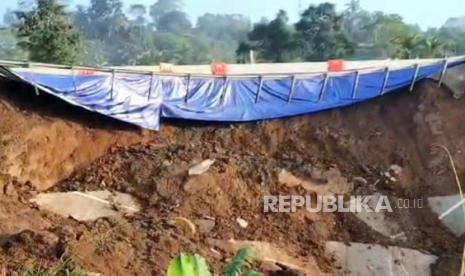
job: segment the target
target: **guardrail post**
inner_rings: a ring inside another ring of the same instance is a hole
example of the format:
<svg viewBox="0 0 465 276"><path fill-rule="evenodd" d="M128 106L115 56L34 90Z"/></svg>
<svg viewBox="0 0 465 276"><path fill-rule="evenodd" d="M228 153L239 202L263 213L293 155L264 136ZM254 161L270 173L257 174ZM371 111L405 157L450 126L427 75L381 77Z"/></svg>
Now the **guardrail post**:
<svg viewBox="0 0 465 276"><path fill-rule="evenodd" d="M441 87L445 76L447 72L448 66L448 60L446 56L444 59L444 63L441 73L438 84L438 87Z"/></svg>
<svg viewBox="0 0 465 276"><path fill-rule="evenodd" d="M288 98L288 102L289 104L292 100L292 96L293 97L295 91L296 77L297 76L293 75L291 80L291 84L289 93Z"/></svg>
<svg viewBox="0 0 465 276"><path fill-rule="evenodd" d="M255 104L257 104L263 87L263 81L264 83L263 77L261 74L258 78L259 82L256 93Z"/></svg>
<svg viewBox="0 0 465 276"><path fill-rule="evenodd" d="M420 68L420 66L417 62L417 64L415 64L415 71L410 88L410 92L414 91L413 90L418 77Z"/></svg>
<svg viewBox="0 0 465 276"><path fill-rule="evenodd" d="M358 89L360 76L360 72L357 70L356 72L355 70L354 80L352 90L352 99L356 99L356 94Z"/></svg>
<svg viewBox="0 0 465 276"><path fill-rule="evenodd" d="M188 101L188 100L190 89L191 78L191 74L189 74L187 75L186 88L186 93L184 101L186 104Z"/></svg>
<svg viewBox="0 0 465 276"><path fill-rule="evenodd" d="M115 75L115 70L113 69L112 68L111 77L111 86L110 95L110 99L113 100L114 92Z"/></svg>
<svg viewBox="0 0 465 276"><path fill-rule="evenodd" d="M77 89L76 78L76 74L74 66L71 67L72 79L74 91L74 94L77 94Z"/></svg>
<svg viewBox="0 0 465 276"><path fill-rule="evenodd" d="M225 100L227 88L228 79L227 76L224 76L223 81L222 92L220 100L221 105L223 105Z"/></svg>
<svg viewBox="0 0 465 276"><path fill-rule="evenodd" d="M324 80L321 88L319 99L320 102L324 100L327 87L329 79L329 77L328 73L326 73L322 76L324 76Z"/></svg>
<svg viewBox="0 0 465 276"><path fill-rule="evenodd" d="M152 72L150 79L149 89L148 93L148 97L147 100L150 100L152 93L154 81L154 72Z"/></svg>
<svg viewBox="0 0 465 276"><path fill-rule="evenodd" d="M386 67L384 73L385 71L385 74L381 90L381 95L384 95L386 91L385 91L389 80L390 74L389 67Z"/></svg>
<svg viewBox="0 0 465 276"><path fill-rule="evenodd" d="M34 75L34 72L31 72L31 76L35 94L37 95L35 96L39 96L40 94L40 92L37 86ZM29 62L28 61L27 66L28 68L32 68L33 66L33 64Z"/></svg>

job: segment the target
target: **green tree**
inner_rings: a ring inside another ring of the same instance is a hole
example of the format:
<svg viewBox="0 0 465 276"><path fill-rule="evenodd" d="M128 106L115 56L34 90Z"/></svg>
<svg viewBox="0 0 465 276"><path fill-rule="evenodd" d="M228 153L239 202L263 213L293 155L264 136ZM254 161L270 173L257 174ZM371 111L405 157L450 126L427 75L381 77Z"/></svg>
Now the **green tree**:
<svg viewBox="0 0 465 276"><path fill-rule="evenodd" d="M400 36L392 39L392 43L396 47L394 52L392 58L402 59L423 58L436 58L444 56L447 50L447 43L443 42L439 38L432 36L428 37L422 34L414 34L416 35Z"/></svg>
<svg viewBox="0 0 465 276"><path fill-rule="evenodd" d="M82 58L83 64L88 65L104 66L107 65L107 59L105 53L104 44L99 40L94 40L84 39L82 45L83 43L83 56Z"/></svg>
<svg viewBox="0 0 465 276"><path fill-rule="evenodd" d="M247 37L247 33L251 30L251 25L250 20L246 17L242 15L238 14L215 14L207 13L197 19L196 30L204 35L213 39L224 41L236 41L236 45L238 41L245 40Z"/></svg>
<svg viewBox="0 0 465 276"><path fill-rule="evenodd" d="M124 31L129 25L128 20L122 9L123 7L121 0L91 0L91 4L87 10L83 15L86 19L85 20L89 25L82 26L89 35L94 39L98 39L103 40L118 36L119 32Z"/></svg>
<svg viewBox="0 0 465 276"><path fill-rule="evenodd" d="M254 25L253 29L248 35L248 46L245 46L245 42L241 44L239 49L238 47L238 54L243 55L242 51L247 48L256 50L257 55L257 59L262 60L276 62L283 62L295 60L297 57L296 52L297 46L297 42L295 38L295 33L292 27L288 24L289 18L284 10L280 10L275 19L268 23L263 21Z"/></svg>
<svg viewBox="0 0 465 276"><path fill-rule="evenodd" d="M164 32L181 33L185 33L190 31L192 27L191 23L184 12L175 10L177 11L173 11L163 14L158 20L156 26L158 30Z"/></svg>
<svg viewBox="0 0 465 276"><path fill-rule="evenodd" d="M147 12L147 10L145 6L141 4L132 4L129 9L129 14L130 14L132 18L134 23L138 25L145 25L146 21L145 16Z"/></svg>
<svg viewBox="0 0 465 276"><path fill-rule="evenodd" d="M65 9L64 5L59 4L57 0L37 0L35 7L29 11L20 11L16 12L18 19L18 36L19 40L18 45L23 49L27 51L31 60L39 62L47 62L63 64L72 64L78 61L80 54L80 36L74 29L70 18Z"/></svg>
<svg viewBox="0 0 465 276"><path fill-rule="evenodd" d="M295 27L297 31L299 42L300 53L303 59L309 61L317 61L347 57L353 53L353 46L346 37L342 29L342 16L337 13L333 4L328 3L324 3L317 6L311 4L308 9L303 12L300 20L296 23Z"/></svg>
<svg viewBox="0 0 465 276"><path fill-rule="evenodd" d="M359 0L351 0L346 6L346 8L342 14L343 18L342 22L344 31L346 35L350 42L356 45L370 43L370 34L363 28L367 25L371 23L371 14L367 11L362 9L361 5Z"/></svg>
<svg viewBox="0 0 465 276"><path fill-rule="evenodd" d="M368 34L371 39L370 43L373 48L378 49L378 56L381 58L391 57L399 54L399 46L397 43L396 38L400 38L400 40L404 40L404 43L408 43L408 37L412 38L421 33L420 30L415 26L409 25L404 22L403 21L402 17L396 14L385 14L381 12L376 12L372 14L372 18L370 23L365 25L364 29ZM407 53L403 53L404 56Z"/></svg>
<svg viewBox="0 0 465 276"><path fill-rule="evenodd" d="M150 7L150 15L153 21L154 26L160 31L169 32L185 32L191 30L191 23L183 10L183 4L182 0L159 0Z"/></svg>
<svg viewBox="0 0 465 276"><path fill-rule="evenodd" d="M5 28L7 29L0 30L0 59L17 60L25 60L27 57L27 53L22 50L17 44L17 40L14 29L9 28Z"/></svg>
<svg viewBox="0 0 465 276"><path fill-rule="evenodd" d="M461 55L465 54L465 21L462 25L458 25L456 21L452 21L456 24L450 24L448 20L445 25L440 28L436 30L429 30L427 34L436 37L440 40L445 44L444 54L451 55Z"/></svg>
<svg viewBox="0 0 465 276"><path fill-rule="evenodd" d="M392 53L392 58L401 59L409 59L414 58L415 52L415 50L421 42L421 37L418 35L408 35L404 36L400 36L396 37L391 40L392 44L395 45L395 50L393 54Z"/></svg>
<svg viewBox="0 0 465 276"><path fill-rule="evenodd" d="M139 22L129 20L123 11L123 3L119 0L92 0L89 7L79 6L75 13L75 23L84 35L87 41L85 45L98 47L96 51L92 49L86 50L86 55L85 60L100 65L102 59L100 54L104 55L105 64L116 65L131 65L138 64L141 60L142 56L150 57L156 52L156 48L153 43L153 38L154 34L151 28ZM137 17L143 17L143 7L141 12L141 5L132 7L134 12L139 9ZM150 47L150 51L146 50Z"/></svg>
<svg viewBox="0 0 465 276"><path fill-rule="evenodd" d="M159 62L165 62L181 64L207 64L212 61L212 57L209 51L208 45L206 45L202 39L195 36L181 35L174 33L157 33L155 39L156 46L159 51Z"/></svg>
<svg viewBox="0 0 465 276"><path fill-rule="evenodd" d="M418 52L420 57L431 58L436 58L445 56L448 53L448 49L449 45L447 42L443 41L437 37L431 37L423 36L420 44L418 48Z"/></svg>
<svg viewBox="0 0 465 276"><path fill-rule="evenodd" d="M196 36L205 41L214 60L226 62L234 62L236 59L236 54L235 52L239 45L239 41L243 41L247 39L247 35L250 30L251 26L250 20L245 16L237 14L212 14L208 13L199 17L194 32Z"/></svg>
<svg viewBox="0 0 465 276"><path fill-rule="evenodd" d="M183 4L182 0L158 0L156 3L151 6L150 7L150 15L152 18L154 23L156 24L161 17L166 14L174 11L178 11L182 10Z"/></svg>
<svg viewBox="0 0 465 276"><path fill-rule="evenodd" d="M249 43L244 42L240 42L236 50L236 61L239 63L245 63L250 62L250 51L253 50Z"/></svg>

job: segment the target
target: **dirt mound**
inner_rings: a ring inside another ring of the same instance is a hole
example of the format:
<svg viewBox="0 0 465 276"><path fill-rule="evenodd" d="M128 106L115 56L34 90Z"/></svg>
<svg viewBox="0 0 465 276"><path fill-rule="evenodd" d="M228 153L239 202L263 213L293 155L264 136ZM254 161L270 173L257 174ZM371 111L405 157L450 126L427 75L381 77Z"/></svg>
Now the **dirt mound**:
<svg viewBox="0 0 465 276"><path fill-rule="evenodd" d="M13 83L0 83L0 90L0 174L7 175L16 179L21 182L30 182L39 189L45 189L50 187L60 180L68 176L77 168L88 166L92 161L106 153L112 146L127 145L150 140L150 133L144 133L127 125L107 119L71 106L45 94L35 95L30 88Z"/></svg>
<svg viewBox="0 0 465 276"><path fill-rule="evenodd" d="M19 180L9 185L8 193L0 198L0 202L11 202L0 213L0 221L12 226L2 243L0 257L10 269L16 269L26 262L40 262L44 267L53 264L63 255L71 257L74 263L88 271L102 272L106 275L163 275L170 259L184 250L202 254L218 273L232 253L218 247L218 241L245 240L269 242L296 258L304 260L315 273L335 273L332 258L324 253L325 241L332 240L374 243L407 247L436 254L440 259L433 272L438 275L456 275L461 257L462 243L444 228L428 208L409 210L408 215L392 214L407 238L401 240L386 238L359 221L352 214L310 213L300 210L294 213L263 214L263 196L296 194L314 196L314 192L302 186L290 184L295 179L303 179L311 185L317 185L320 193L337 181L339 188L363 195L377 192L395 197L423 199L427 196L452 194L457 192L447 158L442 152L430 149L436 144L445 145L452 153L461 176L465 175L464 137L465 99L452 99L447 89L438 89L433 82L426 81L417 86L415 93L397 93L359 105L309 116L260 123L225 126L190 126L164 123L161 133L140 135L128 130L111 131L86 127L78 122L60 122L62 131L56 131L49 143L43 135L48 135L55 119L34 118L34 123L28 124L29 115L17 114L8 125L25 125L17 130L12 127L7 133L13 136L6 145L17 143L27 145L15 159L22 173L3 165L5 174L15 173ZM83 223L37 211L24 203L36 191L22 182L43 182L44 173L50 174L48 185L62 179L51 190L63 191L108 189L132 194L143 204L143 211L133 217L121 219L101 219L95 222ZM187 170L204 159L214 159L215 163L205 174L189 177ZM31 154L42 160L51 156L48 150L60 151L53 164L60 165L51 170L49 165L38 168L38 162L30 159ZM10 211L23 208L29 221L22 227L13 227L20 222L20 215ZM386 174L392 168L401 168L401 173L394 179ZM42 123L42 130L30 134L26 130ZM58 149L71 141L75 142L71 150ZM32 249L29 245L38 243L43 246ZM42 147L33 146L40 139ZM34 143L24 137L35 137ZM38 226L29 222L37 219ZM196 226L193 232L190 222Z"/></svg>

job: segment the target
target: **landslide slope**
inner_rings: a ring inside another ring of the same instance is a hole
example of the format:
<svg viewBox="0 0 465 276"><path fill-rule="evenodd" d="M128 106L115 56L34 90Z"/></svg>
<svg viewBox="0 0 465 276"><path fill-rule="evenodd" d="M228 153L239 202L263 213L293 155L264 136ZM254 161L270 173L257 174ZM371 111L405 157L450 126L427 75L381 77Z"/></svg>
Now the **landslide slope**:
<svg viewBox="0 0 465 276"><path fill-rule="evenodd" d="M160 133L142 133L128 126L80 111L56 108L51 115L49 106L35 105L3 91L5 104L0 104L0 114L9 115L0 124L3 142L1 167L5 180L5 194L0 196L0 202L6 203L0 213L0 224L9 229L0 241L0 258L11 271L23 263L36 262L46 266L54 264L64 255L70 257L79 266L88 271L102 272L107 275L163 275L169 260L183 250L203 254L218 273L232 253L220 245L231 239L268 242L296 257L305 260L313 271L331 273L336 270L330 257L324 251L324 242L331 240L376 243L414 248L437 255L440 259L434 269L436 275L455 275L458 268L463 242L451 235L428 209L411 211L414 219L406 221L394 214L407 238L403 241L391 240L374 231L348 214L309 214L303 210L290 214L263 214L263 196L273 194L313 194L301 187L284 185L279 173L284 170L299 178L318 184L318 191L324 191L334 183L346 193L359 194L381 193L397 197L420 198L458 193L446 156L433 145L444 145L451 151L461 177L465 176L465 123L465 98L454 99L446 88L438 88L434 82L425 81L418 84L414 93L400 92L354 106L300 117L249 124L215 125L190 122L163 122ZM86 224L40 211L26 202L35 191L34 187L60 191L108 189L133 194L141 203L144 209L136 216L119 220L103 219ZM187 176L188 168L205 159L216 159L212 167L202 176ZM394 182L386 178L385 173L393 164L403 169ZM185 219L197 225L195 233L184 223ZM245 229L237 223L238 218L249 222Z"/></svg>

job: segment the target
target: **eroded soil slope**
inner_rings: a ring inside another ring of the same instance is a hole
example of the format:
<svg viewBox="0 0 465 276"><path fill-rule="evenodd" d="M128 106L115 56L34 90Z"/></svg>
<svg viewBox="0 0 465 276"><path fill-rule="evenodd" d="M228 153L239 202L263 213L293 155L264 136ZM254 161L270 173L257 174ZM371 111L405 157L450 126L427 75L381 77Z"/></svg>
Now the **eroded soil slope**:
<svg viewBox="0 0 465 276"><path fill-rule="evenodd" d="M30 182L39 189L45 189L51 187L58 181L68 176L77 168L88 166L92 161L106 153L109 148L120 145L128 145L148 140L149 133L144 133L128 125L113 121L104 119L100 116L63 103L59 100L45 94L37 96L29 88L18 84L1 82L0 90L0 174L16 178L20 182Z"/></svg>
<svg viewBox="0 0 465 276"><path fill-rule="evenodd" d="M263 195L294 194L315 194L299 186L286 185L280 178L284 170L298 178L318 183L318 192L365 194L377 192L398 197L424 199L428 196L456 194L457 190L447 157L433 145L444 145L452 152L461 178L465 173L465 123L465 99L453 99L448 91L428 81L418 85L414 93L402 92L352 107L289 119L231 126L201 125L188 122L164 122L161 132L142 135L118 123L98 120L91 128L79 119L55 119L33 112L25 113L2 108L2 114L10 114L0 127L11 126L1 134L5 137L1 167L5 176L0 212L0 261L8 272L26 265L52 266L64 255L85 271L99 272L108 275L163 275L170 259L184 250L204 255L218 273L232 253L222 246L230 239L268 242L307 264L306 271L312 271L314 275L337 272L332 259L324 251L324 243L330 240L375 243L408 247L437 255L439 260L432 271L437 275L457 275L463 241L445 229L428 208L410 210L409 220L393 213L407 237L402 240L386 238L359 221L352 214L308 213L302 210L289 214L263 214ZM135 216L121 219L101 219L94 222L82 223L38 210L27 201L38 189L53 186L50 190L63 191L108 189L133 194L141 203L144 209ZM205 159L215 159L215 164L201 176L188 176L187 169ZM393 164L403 169L394 181L384 174ZM238 218L249 223L246 228L239 226ZM58 155L44 164L54 151ZM15 147L20 148L20 154L12 155ZM193 232L187 220L196 225ZM261 271L267 271L270 267L262 265Z"/></svg>

